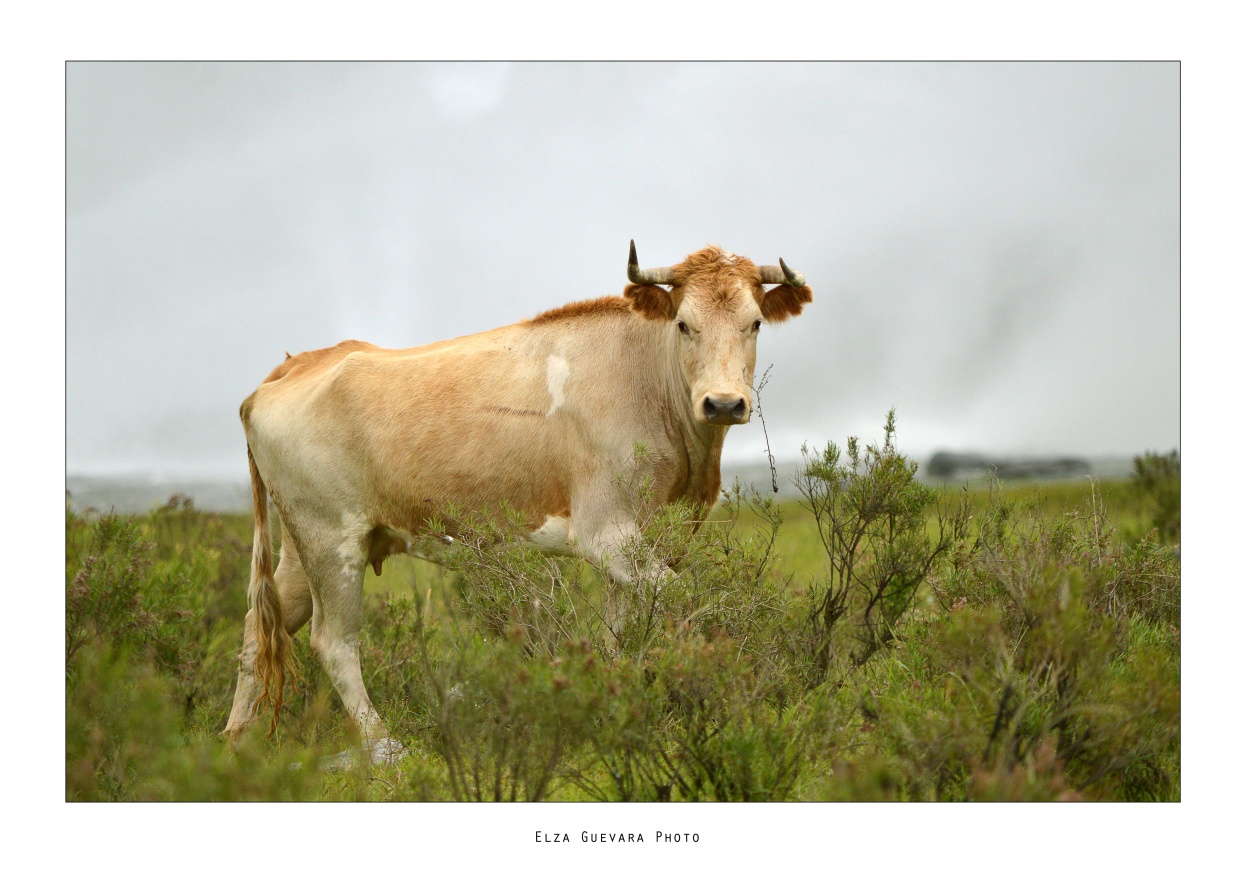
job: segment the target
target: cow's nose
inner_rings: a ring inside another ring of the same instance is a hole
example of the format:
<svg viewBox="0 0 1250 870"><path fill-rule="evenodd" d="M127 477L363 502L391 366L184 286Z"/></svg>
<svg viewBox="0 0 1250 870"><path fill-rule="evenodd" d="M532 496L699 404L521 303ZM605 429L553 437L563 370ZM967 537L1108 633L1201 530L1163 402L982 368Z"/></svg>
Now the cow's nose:
<svg viewBox="0 0 1250 870"><path fill-rule="evenodd" d="M702 404L704 415L708 422L719 423L736 423L745 422L747 415L746 399L740 396L718 397L706 396Z"/></svg>

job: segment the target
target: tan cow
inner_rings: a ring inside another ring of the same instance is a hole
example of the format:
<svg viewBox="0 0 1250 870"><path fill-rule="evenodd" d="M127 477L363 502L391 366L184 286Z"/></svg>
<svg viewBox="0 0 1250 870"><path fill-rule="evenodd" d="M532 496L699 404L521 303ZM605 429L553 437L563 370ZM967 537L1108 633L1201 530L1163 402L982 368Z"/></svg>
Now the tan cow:
<svg viewBox="0 0 1250 870"><path fill-rule="evenodd" d="M685 499L709 509L720 496L720 454L728 426L749 420L757 335L762 322L777 322L799 314L812 295L801 274L706 247L670 268L640 270L632 241L624 295L574 303L508 327L410 349L390 350L355 341L290 357L273 371L240 408L248 444L256 523L249 599L236 693L226 733L239 734L267 699L278 717L291 655L291 635L311 619L311 643L376 761L393 758L401 746L389 737L362 683L359 655L364 568L400 551L422 556L415 542L442 508L487 509L507 502L528 520L534 545L604 564L614 582L636 582L618 548L638 532L639 505L615 483L643 457L655 502ZM283 524L278 570L272 570L267 500L271 497Z"/></svg>

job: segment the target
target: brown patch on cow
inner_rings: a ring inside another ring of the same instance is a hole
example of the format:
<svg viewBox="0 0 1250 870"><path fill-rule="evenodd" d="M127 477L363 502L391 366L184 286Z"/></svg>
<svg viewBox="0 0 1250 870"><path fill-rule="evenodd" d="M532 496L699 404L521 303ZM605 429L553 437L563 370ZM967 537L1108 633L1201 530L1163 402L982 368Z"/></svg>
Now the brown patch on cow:
<svg viewBox="0 0 1250 870"><path fill-rule="evenodd" d="M647 319L658 319L669 320L674 317L677 309L677 301L670 292L657 285L651 284L644 285L630 284L625 287L623 293L624 297L633 310Z"/></svg>
<svg viewBox="0 0 1250 870"><path fill-rule="evenodd" d="M782 284L775 287L764 294L763 300L760 305L761 311L765 319L771 323L780 322L801 314L803 305L812 302L813 296L810 286L795 287L791 285Z"/></svg>
<svg viewBox="0 0 1250 870"><path fill-rule="evenodd" d="M630 305L622 297L609 296L590 300L572 302L560 307L540 313L530 320L530 324L541 324L581 317L603 314L629 313Z"/></svg>
<svg viewBox="0 0 1250 870"><path fill-rule="evenodd" d="M683 262L674 267L674 279L673 283L675 304L680 305L680 293L686 286L698 286L710 292L708 302L713 305L729 305L741 287L747 288L759 304L763 298L763 287L757 266L748 258L724 252L719 246L711 245L689 255Z"/></svg>

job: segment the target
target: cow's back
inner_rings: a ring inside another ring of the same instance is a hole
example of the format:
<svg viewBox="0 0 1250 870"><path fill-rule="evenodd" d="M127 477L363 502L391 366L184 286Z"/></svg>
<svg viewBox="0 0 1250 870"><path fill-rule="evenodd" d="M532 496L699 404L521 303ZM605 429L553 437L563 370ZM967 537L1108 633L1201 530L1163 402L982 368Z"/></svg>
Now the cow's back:
<svg viewBox="0 0 1250 870"><path fill-rule="evenodd" d="M631 330L647 327L627 314L608 311L599 316L529 322L416 348L390 351L359 341L294 356L281 364L245 403L243 413L250 444L280 504L284 486L298 489L301 498L366 516L372 523L416 532L449 504L466 509L490 509L506 501L537 524L545 517L569 515L574 487L599 471L595 465L629 453L635 440L649 440L637 409L627 406L643 395L653 404L655 389L635 384L619 389L621 373L640 374L634 358L646 358ZM649 421L657 432L665 429L658 421Z"/></svg>

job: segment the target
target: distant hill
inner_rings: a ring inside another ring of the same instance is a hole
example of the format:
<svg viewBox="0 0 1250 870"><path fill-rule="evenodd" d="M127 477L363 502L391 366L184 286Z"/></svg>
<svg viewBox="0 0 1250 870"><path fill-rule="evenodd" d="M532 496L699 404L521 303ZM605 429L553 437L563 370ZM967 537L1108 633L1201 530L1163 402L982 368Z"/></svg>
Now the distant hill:
<svg viewBox="0 0 1250 870"><path fill-rule="evenodd" d="M940 451L925 462L919 463L918 479L933 485L986 479L993 468L1000 480L1043 480L1093 478L1103 480L1128 479L1133 473L1133 459L1127 456L1077 457L1031 456L993 456L976 453L955 453ZM736 478L744 487L752 487L765 494L772 494L772 477L768 463L742 464L725 463L722 468L722 488L728 488ZM798 462L779 463L776 469L778 498L792 498L800 495L794 482L799 466Z"/></svg>
<svg viewBox="0 0 1250 870"><path fill-rule="evenodd" d="M189 497L196 507L203 510L227 513L242 513L251 511L251 496L250 483L246 478L236 481L182 479L155 479L139 477L99 477L74 475L66 478L67 501L77 512L92 510L103 513L113 510L119 513L145 513L153 508L166 504L175 496Z"/></svg>
<svg viewBox="0 0 1250 870"><path fill-rule="evenodd" d="M1067 478L1093 476L1092 464L1087 460L1076 457L1016 457L994 456L979 453L940 451L932 456L925 466L925 473L928 478L944 480L994 474L1001 480Z"/></svg>

